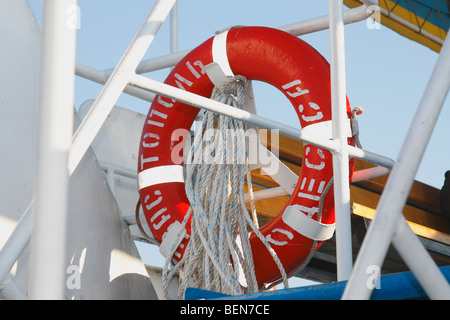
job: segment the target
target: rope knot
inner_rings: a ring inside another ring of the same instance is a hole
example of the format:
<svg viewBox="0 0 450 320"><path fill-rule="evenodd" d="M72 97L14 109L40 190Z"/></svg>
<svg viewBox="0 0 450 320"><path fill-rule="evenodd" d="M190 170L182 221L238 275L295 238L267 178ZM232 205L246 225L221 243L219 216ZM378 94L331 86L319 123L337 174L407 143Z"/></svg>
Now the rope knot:
<svg viewBox="0 0 450 320"><path fill-rule="evenodd" d="M358 148L362 149L362 146L359 137L359 127L358 123L357 116L363 114L364 110L362 107L355 107L352 111L352 116L350 120L351 122L351 126L353 137Z"/></svg>
<svg viewBox="0 0 450 320"><path fill-rule="evenodd" d="M212 93L211 99L218 101L242 109L245 102L245 97L248 90L249 82L246 77L239 75L235 76L229 76L228 81L224 83L221 87L215 87ZM235 106L230 99L232 98L238 103Z"/></svg>

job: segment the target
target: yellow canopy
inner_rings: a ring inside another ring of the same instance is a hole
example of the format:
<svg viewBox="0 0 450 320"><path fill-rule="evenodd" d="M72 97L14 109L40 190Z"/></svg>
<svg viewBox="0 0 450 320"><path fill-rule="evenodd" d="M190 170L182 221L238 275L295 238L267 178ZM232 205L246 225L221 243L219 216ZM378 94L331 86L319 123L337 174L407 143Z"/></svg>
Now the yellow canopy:
<svg viewBox="0 0 450 320"><path fill-rule="evenodd" d="M410 39L428 47L434 51L439 52L450 27L450 0L379 0L378 7L371 8L378 12L372 17L378 22L385 26ZM345 5L352 8L362 5L362 2L357 0L344 0Z"/></svg>

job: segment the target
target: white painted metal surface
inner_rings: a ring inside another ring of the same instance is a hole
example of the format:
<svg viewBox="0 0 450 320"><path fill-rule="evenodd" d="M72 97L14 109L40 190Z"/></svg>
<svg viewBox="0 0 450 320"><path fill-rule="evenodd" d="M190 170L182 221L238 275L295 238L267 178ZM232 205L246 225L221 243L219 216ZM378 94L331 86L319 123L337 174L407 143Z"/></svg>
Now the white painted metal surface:
<svg viewBox="0 0 450 320"><path fill-rule="evenodd" d="M0 60L4 71L8 73L9 77L0 79L0 129L3 136L9 139L0 139L2 154L0 197L1 208L0 213L0 299L19 299L28 298L27 293L29 288L28 273L30 269L28 241L31 235L30 217L32 212L30 204L33 194L36 147L35 133L36 129L39 55L40 47L40 33L32 12L26 0L0 1L0 24L5 32L0 32L0 41L11 44L0 51ZM92 152L89 148L76 172L71 177L68 185L69 195L67 201L68 211L66 241L55 240L64 246L63 264L58 272L63 274L61 299L156 299L157 297L127 226L122 220L116 200L109 188L102 170ZM59 226L52 220L45 225L44 233L53 233ZM43 264L51 262L43 256L38 256ZM61 279L47 279L47 281L61 284ZM38 291L34 297L42 297L43 292ZM78 117L75 117L75 126L79 125ZM71 117L75 113L71 104ZM11 30L21 30L20 34Z"/></svg>
<svg viewBox="0 0 450 320"><path fill-rule="evenodd" d="M135 245L127 225L122 219L119 205L109 187L102 169L91 148L90 147L70 180L69 218L68 223L67 261L66 268L68 286L65 293L67 299L157 299L156 294ZM78 270L81 274L79 287L73 286L77 283L70 282Z"/></svg>
<svg viewBox="0 0 450 320"><path fill-rule="evenodd" d="M350 276L353 264L352 257L351 224L350 219L350 200L349 177L349 155L346 129L348 128L347 119L345 60L344 26L343 15L343 1L329 0L330 24L330 50L331 56L330 60L331 82L332 124L332 136L337 145L333 155L334 196L336 223L337 277L338 281L346 281Z"/></svg>

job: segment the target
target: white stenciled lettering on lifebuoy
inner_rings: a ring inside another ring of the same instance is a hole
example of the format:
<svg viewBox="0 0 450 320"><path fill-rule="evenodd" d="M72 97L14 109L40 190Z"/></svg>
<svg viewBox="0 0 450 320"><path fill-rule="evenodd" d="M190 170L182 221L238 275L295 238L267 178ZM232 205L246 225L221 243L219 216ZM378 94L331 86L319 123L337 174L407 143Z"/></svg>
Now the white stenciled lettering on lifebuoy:
<svg viewBox="0 0 450 320"><path fill-rule="evenodd" d="M144 166L146 163L157 162L159 161L159 156L151 156L146 158L145 159L143 154L141 154L141 167L140 169L141 171L144 170Z"/></svg>
<svg viewBox="0 0 450 320"><path fill-rule="evenodd" d="M153 223L153 221L157 218L163 213L167 211L167 208L165 207L160 210L150 219L153 224L153 228L155 228L155 230L159 230L170 218L170 214L161 216L161 221L158 223Z"/></svg>
<svg viewBox="0 0 450 320"><path fill-rule="evenodd" d="M170 214L168 215L162 215L161 219L159 223L155 223L155 220L162 214L167 211L167 207L164 207L156 212L151 218L150 221L155 229L155 230L159 230L164 223L170 219Z"/></svg>
<svg viewBox="0 0 450 320"><path fill-rule="evenodd" d="M283 89L286 90L292 88L293 86L295 90L294 92L286 91L286 94L293 98L309 93L309 90L307 89L302 89L297 85L301 84L301 81L299 80L295 80L291 82L282 86Z"/></svg>
<svg viewBox="0 0 450 320"><path fill-rule="evenodd" d="M283 246L289 243L287 242L289 241L279 241L275 240L272 238L272 234L276 232L281 233L287 236L288 239L291 240L295 237L294 236L291 232L284 229L278 228L276 228L272 230L272 233L267 235L266 238L266 239L268 242L278 246Z"/></svg>
<svg viewBox="0 0 450 320"><path fill-rule="evenodd" d="M162 215L163 213L167 211L167 207L164 207L160 209L150 218L150 223L152 223L155 230L159 230L161 228L163 224L171 218L170 214L166 215ZM147 204L150 199L149 195L146 196L144 200L144 204L147 210L151 210L152 209L161 203L163 200L162 194L160 190L155 190L154 193L155 196L158 196L158 198L150 203L151 204ZM160 217L161 215L161 220L158 223L154 221Z"/></svg>
<svg viewBox="0 0 450 320"><path fill-rule="evenodd" d="M304 177L301 183L300 188L301 192L297 193L299 197L306 198L312 200L319 201L320 199L320 195L323 193L326 182L327 181L321 181L318 185L318 186L317 190L314 190L317 185L315 179L313 178L310 179L308 183L308 177Z"/></svg>
<svg viewBox="0 0 450 320"><path fill-rule="evenodd" d="M320 197L316 195L313 195L306 193L299 192L298 195L298 197L302 198L311 199L309 200L319 201L320 199Z"/></svg>
<svg viewBox="0 0 450 320"><path fill-rule="evenodd" d="M168 115L164 113L158 111L154 109L151 109L150 111L149 118L150 118L154 116L158 117L164 120L168 119ZM153 125L160 127L164 127L164 122L154 121L150 119L147 122L148 124Z"/></svg>
<svg viewBox="0 0 450 320"><path fill-rule="evenodd" d="M303 115L301 116L304 121L309 122L317 121L322 119L323 118L323 114L320 110L320 106L313 102L309 102L309 106L314 110L318 112L314 115L312 116L307 116ZM303 105L301 103L298 108L300 113L303 113L304 109Z"/></svg>
<svg viewBox="0 0 450 320"><path fill-rule="evenodd" d="M324 167L325 169L325 163L326 162L322 161L318 164L312 164L307 157L310 151L310 147L307 147L305 151L305 165L309 168L321 171ZM323 149L317 148L317 153L321 159L325 159L325 156L322 150Z"/></svg>
<svg viewBox="0 0 450 320"><path fill-rule="evenodd" d="M193 83L185 78L179 74L175 72L174 77L179 80L175 80L176 83L179 88L185 90L183 83L190 87Z"/></svg>
<svg viewBox="0 0 450 320"><path fill-rule="evenodd" d="M172 108L174 104L172 103L167 102L163 100L161 96L158 96L157 98L157 102L163 106L167 108ZM173 99L172 101L174 101Z"/></svg>
<svg viewBox="0 0 450 320"><path fill-rule="evenodd" d="M311 179L310 182L308 189L308 190L310 193L313 189L315 183L315 179Z"/></svg>
<svg viewBox="0 0 450 320"><path fill-rule="evenodd" d="M154 207L160 203L161 203L162 199L161 192L160 190L155 190L154 194L155 196L159 196L156 200L152 202L148 205L146 205L146 209L149 210L150 210ZM144 200L144 203L147 203L150 199L150 195L147 195Z"/></svg>
<svg viewBox="0 0 450 320"><path fill-rule="evenodd" d="M189 60L188 62L187 60L186 65L191 73L198 79L204 74L206 73L205 68L202 62L198 60L194 62L194 65L193 67ZM200 73L196 70L194 66L197 66L200 68Z"/></svg>
<svg viewBox="0 0 450 320"><path fill-rule="evenodd" d="M322 194L324 190L326 182L327 181L321 181L318 188L317 192L320 194Z"/></svg>
<svg viewBox="0 0 450 320"><path fill-rule="evenodd" d="M325 185L326 181L321 181L317 190L317 194L321 194L323 192ZM311 192L313 189L315 185L315 179L311 179L307 190ZM303 190L304 190L308 180L307 177L304 177L301 184L300 189Z"/></svg>
<svg viewBox="0 0 450 320"><path fill-rule="evenodd" d="M142 146L142 147L147 148L154 148L159 145L159 135L154 133L148 132L146 132L143 137ZM157 141L153 142L146 142L146 138L150 140L151 138Z"/></svg>

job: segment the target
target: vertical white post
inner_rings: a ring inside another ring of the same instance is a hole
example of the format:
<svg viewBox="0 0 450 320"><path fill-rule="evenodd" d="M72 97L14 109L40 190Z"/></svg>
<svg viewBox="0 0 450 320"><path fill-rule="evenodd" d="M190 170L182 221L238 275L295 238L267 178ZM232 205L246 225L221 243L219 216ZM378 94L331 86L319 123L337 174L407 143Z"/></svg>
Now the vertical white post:
<svg viewBox="0 0 450 320"><path fill-rule="evenodd" d="M372 292L366 285L368 275L366 272L369 266L381 266L389 246L393 238L397 223L406 201L422 158L450 87L450 37L447 37L442 48L439 56L410 127L395 164L392 170L381 198L378 204L375 216L370 226L360 250L354 269L343 295L343 299L369 299Z"/></svg>
<svg viewBox="0 0 450 320"><path fill-rule="evenodd" d="M68 184L68 154L73 132L73 106L76 38L76 25L78 9L76 0L45 0L43 4L43 24L39 111L37 158L35 194L35 204L33 212L33 227L31 242L30 265L30 299L64 299L65 269L66 223Z"/></svg>
<svg viewBox="0 0 450 320"><path fill-rule="evenodd" d="M343 0L329 0L330 22L331 81L332 123L333 130L332 135L333 139L337 142L339 151L333 153L334 192L336 223L337 271L337 277L338 281L348 280L351 274L352 266L351 230L350 213L349 169L348 160L349 154L347 146L347 138L345 125L348 125L346 107L345 53L343 11Z"/></svg>
<svg viewBox="0 0 450 320"><path fill-rule="evenodd" d="M170 15L170 50L171 54L179 52L178 51L178 1L176 1L173 6Z"/></svg>

